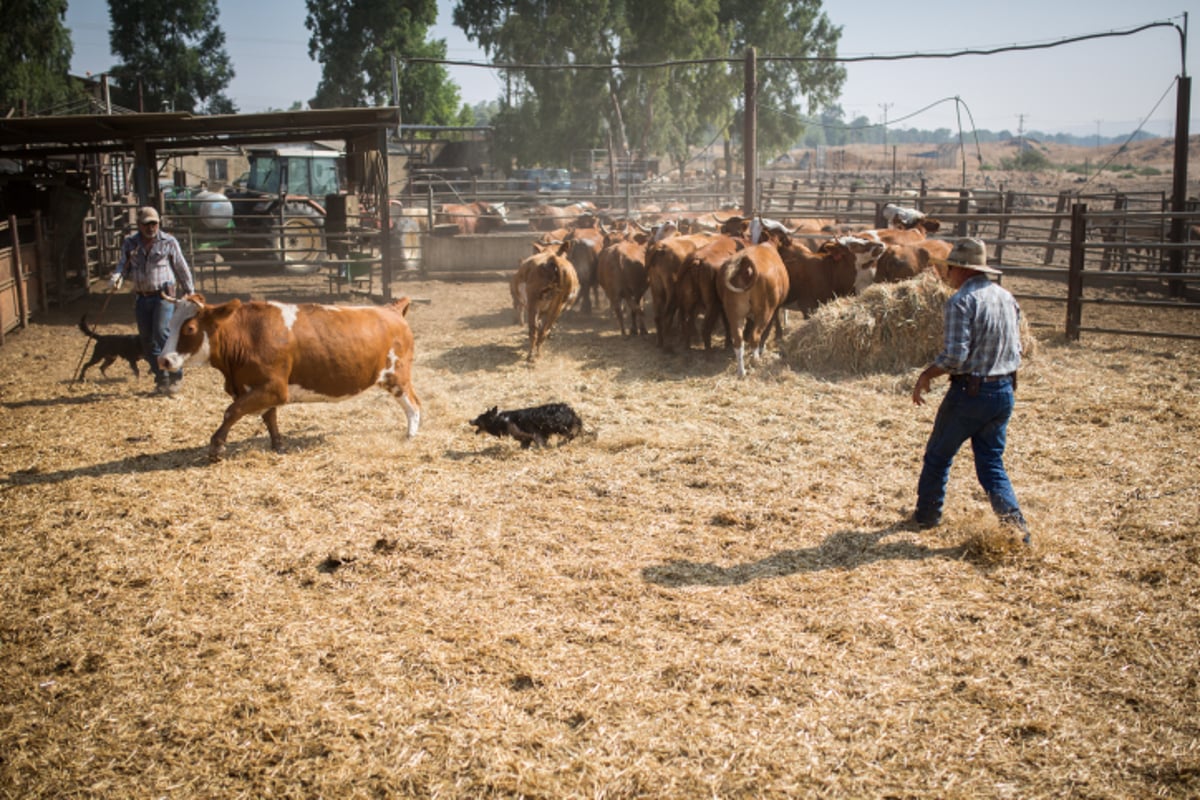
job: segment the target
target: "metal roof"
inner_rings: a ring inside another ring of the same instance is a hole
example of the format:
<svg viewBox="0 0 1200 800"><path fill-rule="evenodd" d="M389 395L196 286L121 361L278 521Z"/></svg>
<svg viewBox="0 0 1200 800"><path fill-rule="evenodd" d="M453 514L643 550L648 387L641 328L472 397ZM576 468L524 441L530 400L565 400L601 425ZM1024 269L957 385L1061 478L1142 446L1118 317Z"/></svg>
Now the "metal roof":
<svg viewBox="0 0 1200 800"><path fill-rule="evenodd" d="M349 140L385 129L398 127L400 123L399 109L395 107L375 107L206 116L183 113L149 113L110 115L82 115L0 118L0 158L35 159L49 156L101 152L124 152L133 149L135 143L157 151L226 145L252 146L256 144L333 139Z"/></svg>

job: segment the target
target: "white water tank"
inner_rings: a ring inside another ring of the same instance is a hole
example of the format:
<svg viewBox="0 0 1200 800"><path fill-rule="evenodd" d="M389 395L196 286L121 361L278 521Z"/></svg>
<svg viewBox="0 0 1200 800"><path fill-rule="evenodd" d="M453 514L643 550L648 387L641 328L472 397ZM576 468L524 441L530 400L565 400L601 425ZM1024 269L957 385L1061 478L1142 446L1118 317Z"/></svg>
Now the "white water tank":
<svg viewBox="0 0 1200 800"><path fill-rule="evenodd" d="M223 230L229 227L233 218L233 206L231 201L222 193L204 190L196 194L192 200L200 225L205 228L215 230Z"/></svg>

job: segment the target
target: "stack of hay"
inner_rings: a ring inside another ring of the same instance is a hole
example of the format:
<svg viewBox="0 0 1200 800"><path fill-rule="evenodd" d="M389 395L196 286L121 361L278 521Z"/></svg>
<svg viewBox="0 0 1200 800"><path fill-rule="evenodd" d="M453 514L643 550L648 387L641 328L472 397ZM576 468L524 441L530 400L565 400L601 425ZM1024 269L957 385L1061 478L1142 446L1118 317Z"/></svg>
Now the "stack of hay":
<svg viewBox="0 0 1200 800"><path fill-rule="evenodd" d="M943 348L944 304L954 291L932 273L925 273L905 282L874 284L860 295L837 299L820 307L805 325L786 337L782 349L785 360L791 367L816 373L839 374L864 374L884 372L902 372L927 365ZM1036 345L1026 319L1021 317L1021 338L1023 357L1033 356Z"/></svg>

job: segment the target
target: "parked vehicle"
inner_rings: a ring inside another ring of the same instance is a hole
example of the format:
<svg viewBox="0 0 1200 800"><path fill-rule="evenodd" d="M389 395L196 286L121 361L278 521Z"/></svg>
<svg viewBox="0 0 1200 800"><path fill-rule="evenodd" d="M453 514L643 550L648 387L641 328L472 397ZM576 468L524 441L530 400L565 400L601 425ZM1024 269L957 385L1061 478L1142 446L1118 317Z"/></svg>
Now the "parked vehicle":
<svg viewBox="0 0 1200 800"><path fill-rule="evenodd" d="M184 189L167 196L167 211L188 225L200 240L199 247L217 249L225 260L245 263L266 261L280 264L288 271L311 272L327 253L325 224L330 197L345 196L345 172L343 155L335 152L291 147L254 149L248 152L249 167L244 186L222 193Z"/></svg>
<svg viewBox="0 0 1200 800"><path fill-rule="evenodd" d="M514 170L505 187L510 191L538 193L550 193L569 192L572 187L571 176L569 170L558 168L523 168Z"/></svg>

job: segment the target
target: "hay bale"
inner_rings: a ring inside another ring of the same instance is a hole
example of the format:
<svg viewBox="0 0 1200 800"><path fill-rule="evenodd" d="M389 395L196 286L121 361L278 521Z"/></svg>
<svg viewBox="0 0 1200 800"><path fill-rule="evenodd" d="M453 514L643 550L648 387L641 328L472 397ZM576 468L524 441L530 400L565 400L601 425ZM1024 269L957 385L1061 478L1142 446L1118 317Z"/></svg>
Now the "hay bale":
<svg viewBox="0 0 1200 800"><path fill-rule="evenodd" d="M944 332L944 305L954 290L931 273L925 273L907 281L875 284L859 295L842 298L821 306L804 325L785 338L782 350L785 360L795 369L827 374L865 374L881 372L902 372L928 364L942 349ZM1020 326L1023 357L1028 358L1035 352L1036 343L1023 315Z"/></svg>

